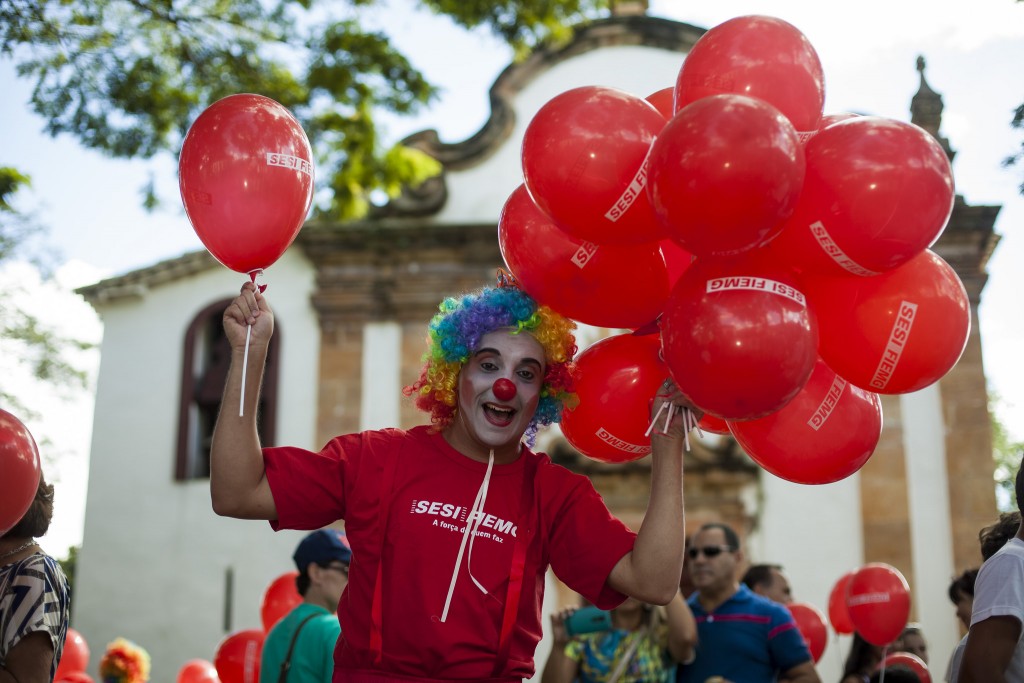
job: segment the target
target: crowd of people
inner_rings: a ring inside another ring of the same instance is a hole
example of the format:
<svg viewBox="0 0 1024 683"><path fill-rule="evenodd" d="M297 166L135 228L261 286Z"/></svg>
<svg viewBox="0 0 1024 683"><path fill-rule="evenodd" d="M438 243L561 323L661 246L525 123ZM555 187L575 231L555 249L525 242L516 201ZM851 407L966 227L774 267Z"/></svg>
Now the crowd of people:
<svg viewBox="0 0 1024 683"><path fill-rule="evenodd" d="M311 681L358 683L437 681L521 682L535 673L534 653L547 627L554 645L542 669L542 683L734 683L773 681L816 683L822 679L791 613L792 589L780 564L749 564L737 530L722 522L704 524L687 539L682 485L684 443L699 413L668 378L651 402L651 488L647 512L635 533L611 514L588 478L561 467L531 448L538 429L558 420L564 406L573 404L571 362L577 351L572 322L537 302L505 279L498 285L444 300L431 323L421 375L406 391L430 417L430 425L336 436L319 453L288 446L263 448L256 433L256 407L275 316L259 288L247 282L224 314L224 330L232 348L231 365L213 438L210 485L213 508L219 515L269 521L273 529L311 530L294 552L301 603L272 628L264 646L260 683ZM67 629L68 586L58 564L34 545L52 516L52 489L43 482L26 518L0 539L0 683L53 681ZM1024 532L1017 514L981 534L985 565L955 578L948 594L968 632L951 661L947 681L1024 681ZM548 569L603 617L594 628L572 628L576 608L564 609L542 623L542 596ZM876 681L883 650L854 635L841 683ZM911 624L891 647L929 660L924 633ZM916 680L915 673L891 666L886 681ZM1017 503L1024 501L1024 470L1017 477Z"/></svg>

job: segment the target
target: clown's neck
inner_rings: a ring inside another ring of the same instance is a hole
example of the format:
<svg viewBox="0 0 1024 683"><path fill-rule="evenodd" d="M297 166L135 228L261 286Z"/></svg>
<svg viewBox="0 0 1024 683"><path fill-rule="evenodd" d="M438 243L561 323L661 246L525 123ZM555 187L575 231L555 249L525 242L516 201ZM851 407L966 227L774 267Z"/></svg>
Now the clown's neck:
<svg viewBox="0 0 1024 683"><path fill-rule="evenodd" d="M443 430L442 434L449 445L463 455L472 460L486 464L489 458L491 447L473 438L453 424ZM502 465L511 464L519 458L522 448L521 442L515 442L498 446L493 448L495 464Z"/></svg>

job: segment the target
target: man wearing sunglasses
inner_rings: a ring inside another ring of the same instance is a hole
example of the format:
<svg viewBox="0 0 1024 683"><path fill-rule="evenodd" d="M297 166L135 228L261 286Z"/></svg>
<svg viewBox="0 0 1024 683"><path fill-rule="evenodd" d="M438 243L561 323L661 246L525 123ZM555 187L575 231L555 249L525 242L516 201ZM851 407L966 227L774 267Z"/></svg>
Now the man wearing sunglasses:
<svg viewBox="0 0 1024 683"><path fill-rule="evenodd" d="M743 560L738 534L726 524L713 523L702 526L694 535L687 551L686 566L695 591L688 601L698 625L698 642L694 661L678 668L677 683L704 683L709 680L740 683L770 683L774 681L797 683L820 683L811 655L791 615L784 606L754 593L738 581L737 572Z"/></svg>
<svg viewBox="0 0 1024 683"><path fill-rule="evenodd" d="M303 600L271 628L265 640L261 656L260 683L330 683L333 673L333 653L341 628L335 614L342 593L347 585L352 552L344 532L332 529L322 529L308 534L297 546L293 558L299 573L296 577L296 587Z"/></svg>

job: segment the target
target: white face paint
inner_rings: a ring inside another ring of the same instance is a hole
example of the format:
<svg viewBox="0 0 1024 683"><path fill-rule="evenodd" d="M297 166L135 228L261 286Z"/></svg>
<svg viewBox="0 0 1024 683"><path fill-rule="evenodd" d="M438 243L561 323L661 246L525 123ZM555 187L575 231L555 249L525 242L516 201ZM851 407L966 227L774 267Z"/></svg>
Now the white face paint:
<svg viewBox="0 0 1024 683"><path fill-rule="evenodd" d="M457 415L445 434L450 444L468 456L486 460L489 451L493 449L499 461L514 457L518 452L520 441L537 408L545 374L544 349L536 339L526 332L513 334L510 330L502 329L483 335L477 349L463 367L459 375ZM515 396L506 400L498 400L493 389L495 381L503 378L511 381L516 388Z"/></svg>

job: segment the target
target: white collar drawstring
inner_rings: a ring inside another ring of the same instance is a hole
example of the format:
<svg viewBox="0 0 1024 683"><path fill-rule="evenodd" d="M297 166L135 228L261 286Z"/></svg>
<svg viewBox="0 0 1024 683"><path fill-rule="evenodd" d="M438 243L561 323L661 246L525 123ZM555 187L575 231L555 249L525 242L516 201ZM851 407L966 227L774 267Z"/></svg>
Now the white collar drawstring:
<svg viewBox="0 0 1024 683"><path fill-rule="evenodd" d="M483 509L487 496L490 479L494 463L494 450L490 449L488 463L484 478L478 490L472 507L469 513L453 572L443 611L440 619L442 623L446 621L450 605L454 592L463 556L468 540L470 548L467 560L467 570L473 582L482 593L488 593L483 585L473 577L470 568L474 537L483 517Z"/></svg>

